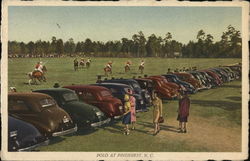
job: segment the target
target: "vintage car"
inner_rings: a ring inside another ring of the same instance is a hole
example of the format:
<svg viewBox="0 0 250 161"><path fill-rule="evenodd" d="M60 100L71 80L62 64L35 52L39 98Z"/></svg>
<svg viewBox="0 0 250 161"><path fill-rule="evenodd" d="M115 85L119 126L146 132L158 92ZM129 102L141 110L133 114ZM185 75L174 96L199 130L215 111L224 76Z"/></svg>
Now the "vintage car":
<svg viewBox="0 0 250 161"><path fill-rule="evenodd" d="M111 79L109 80L104 80L101 82L112 83L120 83L128 85L134 90L135 94L141 95L142 98L144 98L144 100L146 103L146 105L147 106L143 107L143 111L147 111L147 107L151 105L152 104L146 102L149 102L146 100L150 98L150 97L149 93L145 90L141 89L140 85L137 83L138 82L132 79Z"/></svg>
<svg viewBox="0 0 250 161"><path fill-rule="evenodd" d="M178 84L171 82L168 81L164 76L158 75L156 76L151 76L148 78L152 77L160 79L164 84L165 85L171 88L171 90L175 90L176 92L180 92L186 89L185 88L185 87L182 86Z"/></svg>
<svg viewBox="0 0 250 161"><path fill-rule="evenodd" d="M14 93L9 93L8 98L8 110L10 115L16 118L27 122L33 125L45 136L59 136L73 133L77 131L77 126L73 122L70 116L61 108L57 104L53 98L48 95L40 93L30 92L24 93L20 93L12 92Z"/></svg>
<svg viewBox="0 0 250 161"><path fill-rule="evenodd" d="M47 94L51 96L56 101L59 106L60 107L66 111L71 117L73 121L73 122L77 123L78 127L78 128L83 127L97 127L110 122L110 118L106 117L105 114L96 107L92 105L87 104L83 102L79 101L79 99L75 92L75 91L69 89L63 88L48 88L50 89L46 89L36 90L32 92L37 92Z"/></svg>
<svg viewBox="0 0 250 161"><path fill-rule="evenodd" d="M204 71L199 71L199 72L203 77L206 81L206 82L210 84L212 88L215 87L217 87L218 86L215 79L207 73Z"/></svg>
<svg viewBox="0 0 250 161"><path fill-rule="evenodd" d="M198 71L189 71L188 73L192 74L194 77L195 78L199 81L202 87L200 88L204 89L208 89L212 88L212 85L209 80L205 77Z"/></svg>
<svg viewBox="0 0 250 161"><path fill-rule="evenodd" d="M111 91L113 96L121 100L124 105L124 98L126 93L128 93L128 89L130 89L132 91L134 90L129 86L125 84L117 83L96 83L98 84L93 84L91 85L101 86L107 88ZM136 110L141 110L145 106L145 102L144 102L142 97L141 96L137 94L133 94L134 98L135 96L136 102Z"/></svg>
<svg viewBox="0 0 250 161"><path fill-rule="evenodd" d="M183 81L180 80L176 75L170 74L164 74L166 75L162 75L170 82L173 82L177 84L179 84L185 87L187 93L192 94L196 93L197 91L190 83Z"/></svg>
<svg viewBox="0 0 250 161"><path fill-rule="evenodd" d="M210 68L209 70L213 72L218 75L223 82L224 83L229 82L230 81L228 76L225 72L215 68Z"/></svg>
<svg viewBox="0 0 250 161"><path fill-rule="evenodd" d="M143 79L147 79L152 80L154 85L153 84L153 89L158 93L160 98L165 99L173 99L177 98L178 94L177 92L173 91L170 90L169 87L164 86L163 82L160 80L156 78L152 78L146 77Z"/></svg>
<svg viewBox="0 0 250 161"><path fill-rule="evenodd" d="M241 77L242 67L240 63L236 63L236 64L225 65L224 67L228 67L229 68L236 73L239 78Z"/></svg>
<svg viewBox="0 0 250 161"><path fill-rule="evenodd" d="M114 97L109 89L105 88L105 87L90 85L72 85L70 86L64 86L64 88L67 88L75 91L81 101L85 102L85 103L93 105L97 107L109 117L113 118L118 118L123 115L124 111L124 108L122 103L119 99Z"/></svg>
<svg viewBox="0 0 250 161"><path fill-rule="evenodd" d="M175 75L181 80L189 83L193 85L197 90L201 90L202 88L202 87L198 80L195 79L191 74L183 72L177 72L173 73Z"/></svg>
<svg viewBox="0 0 250 161"><path fill-rule="evenodd" d="M30 151L34 150L38 147L45 145L48 145L49 141L47 137L43 136L42 135L33 125L18 119L12 118L14 117L9 116L8 119L8 151Z"/></svg>
<svg viewBox="0 0 250 161"><path fill-rule="evenodd" d="M213 78L214 82L216 86L221 86L223 83L222 79L214 72L209 70L201 70L206 73Z"/></svg>
<svg viewBox="0 0 250 161"><path fill-rule="evenodd" d="M152 104L152 92L153 88L154 84L153 86L153 81L148 79L138 78L135 79L143 91L145 91L145 93L147 94L143 95L145 102L147 106L151 106Z"/></svg>

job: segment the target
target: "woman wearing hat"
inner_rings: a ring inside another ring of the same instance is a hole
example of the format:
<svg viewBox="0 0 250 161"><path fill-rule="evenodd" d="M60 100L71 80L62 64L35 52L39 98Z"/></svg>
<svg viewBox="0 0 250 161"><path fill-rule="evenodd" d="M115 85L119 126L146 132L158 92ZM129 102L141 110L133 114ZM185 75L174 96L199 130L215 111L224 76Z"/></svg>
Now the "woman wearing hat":
<svg viewBox="0 0 250 161"><path fill-rule="evenodd" d="M131 105L129 99L129 95L127 94L125 94L124 101L125 101L124 106L125 113L124 114L122 122L125 126L124 130L125 129L124 133L125 135L129 135L129 125L131 122Z"/></svg>

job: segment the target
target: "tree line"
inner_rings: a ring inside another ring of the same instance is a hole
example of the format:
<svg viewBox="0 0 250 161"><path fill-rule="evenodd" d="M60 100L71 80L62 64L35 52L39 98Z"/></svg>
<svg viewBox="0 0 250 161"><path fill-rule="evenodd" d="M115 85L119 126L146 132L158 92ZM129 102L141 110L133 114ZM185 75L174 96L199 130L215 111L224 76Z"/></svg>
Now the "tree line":
<svg viewBox="0 0 250 161"><path fill-rule="evenodd" d="M169 32L163 37L152 34L146 38L142 31L139 32L133 35L131 39L125 38L121 38L121 40L103 42L99 41L93 41L89 38L83 41L76 42L71 38L65 42L61 38L52 37L51 41L45 41L39 40L35 42L31 41L27 43L14 41L8 41L8 53L10 57L59 57L68 55L69 56L77 56L82 55L96 57L166 57L170 58L174 57L197 58L207 58L211 57L226 58L241 58L242 52L241 33L229 24L225 32L222 33L221 40L214 42L214 37L210 34L206 34L204 30L198 31L196 41L190 41L186 44L183 44L173 39L171 33Z"/></svg>

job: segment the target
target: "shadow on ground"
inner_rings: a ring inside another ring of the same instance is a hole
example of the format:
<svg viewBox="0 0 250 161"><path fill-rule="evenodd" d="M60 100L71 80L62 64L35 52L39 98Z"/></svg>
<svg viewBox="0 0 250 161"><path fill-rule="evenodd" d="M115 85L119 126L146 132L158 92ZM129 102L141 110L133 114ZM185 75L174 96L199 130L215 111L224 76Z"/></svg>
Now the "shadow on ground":
<svg viewBox="0 0 250 161"><path fill-rule="evenodd" d="M241 107L241 103L237 103L228 101L221 101L205 100L192 100L191 104L196 104L201 106L202 107L214 107L221 108L227 110L233 110L240 109ZM235 99L234 97L233 99Z"/></svg>
<svg viewBox="0 0 250 161"><path fill-rule="evenodd" d="M226 97L226 98L231 100L234 101L241 101L243 99L240 97Z"/></svg>
<svg viewBox="0 0 250 161"><path fill-rule="evenodd" d="M225 84L224 83L223 88L241 88L241 85L233 85Z"/></svg>
<svg viewBox="0 0 250 161"><path fill-rule="evenodd" d="M49 144L50 145L51 145L61 142L65 140L65 138L59 137L54 137L50 139Z"/></svg>
<svg viewBox="0 0 250 161"><path fill-rule="evenodd" d="M164 124L160 124L161 131L162 130L178 133L176 132L178 132L178 128L174 126L168 125L167 126L165 122ZM142 126L154 129L154 127L153 123L149 122L140 121L138 122L137 123L137 124L142 125Z"/></svg>

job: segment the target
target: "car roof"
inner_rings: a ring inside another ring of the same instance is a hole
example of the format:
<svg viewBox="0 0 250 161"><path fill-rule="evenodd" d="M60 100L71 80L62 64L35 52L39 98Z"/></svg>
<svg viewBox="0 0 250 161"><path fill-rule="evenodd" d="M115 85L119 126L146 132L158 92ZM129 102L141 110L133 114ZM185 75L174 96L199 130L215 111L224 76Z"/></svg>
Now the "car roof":
<svg viewBox="0 0 250 161"><path fill-rule="evenodd" d="M101 86L91 85L71 85L69 86L65 86L62 88L68 88L76 90L77 89L86 89L94 91L105 90L110 90L106 88Z"/></svg>
<svg viewBox="0 0 250 161"><path fill-rule="evenodd" d="M125 84L119 83L114 83L102 82L104 83L100 82L102 83L97 83L92 85L98 85L98 84L102 85L100 84L104 85L113 86L125 88L132 88L130 86Z"/></svg>
<svg viewBox="0 0 250 161"><path fill-rule="evenodd" d="M54 92L58 93L65 92L74 92L70 89L66 88L48 88L44 89L35 90L32 92L44 92L42 91Z"/></svg>
<svg viewBox="0 0 250 161"><path fill-rule="evenodd" d="M36 99L47 98L51 98L49 95L41 93L33 92L10 92L8 95L8 97L16 97L24 99L31 99L32 97L32 100Z"/></svg>

